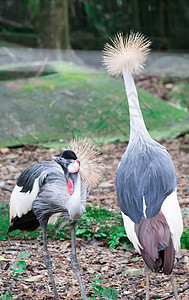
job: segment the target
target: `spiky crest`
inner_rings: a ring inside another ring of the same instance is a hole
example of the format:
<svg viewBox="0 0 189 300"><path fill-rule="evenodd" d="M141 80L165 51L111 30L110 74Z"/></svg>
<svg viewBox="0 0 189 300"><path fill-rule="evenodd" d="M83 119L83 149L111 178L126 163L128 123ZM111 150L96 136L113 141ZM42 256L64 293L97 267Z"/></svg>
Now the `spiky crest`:
<svg viewBox="0 0 189 300"><path fill-rule="evenodd" d="M102 171L103 167L102 158L100 151L92 142L85 139L80 138L76 138L70 142L70 147L68 148L75 152L76 155L80 162L80 171L81 179L87 183L90 187L92 187L96 186L99 180L102 175Z"/></svg>
<svg viewBox="0 0 189 300"><path fill-rule="evenodd" d="M131 34L124 37L122 33L119 33L115 35L114 39L111 39L112 45L106 43L103 52L103 62L109 74L117 76L122 73L124 69L130 73L139 73L143 67L145 61L150 50L149 47L151 42L140 33L131 32Z"/></svg>

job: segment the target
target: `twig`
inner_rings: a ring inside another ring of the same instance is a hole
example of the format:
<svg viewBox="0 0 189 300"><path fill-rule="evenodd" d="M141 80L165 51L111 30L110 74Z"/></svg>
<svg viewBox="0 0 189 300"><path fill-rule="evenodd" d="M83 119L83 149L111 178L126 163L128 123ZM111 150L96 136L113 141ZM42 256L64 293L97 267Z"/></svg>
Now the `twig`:
<svg viewBox="0 0 189 300"><path fill-rule="evenodd" d="M23 28L24 25L25 27L31 29L35 29L33 28L35 27L30 24L23 24L10 20L6 19L1 16L0 17L0 22L7 25L11 26L15 28Z"/></svg>
<svg viewBox="0 0 189 300"><path fill-rule="evenodd" d="M1 189L5 191L8 191L12 193L13 190L7 187L1 186L0 187Z"/></svg>
<svg viewBox="0 0 189 300"><path fill-rule="evenodd" d="M15 55L11 50L6 47L3 47L3 50L11 57L14 62L18 62L18 61Z"/></svg>
<svg viewBox="0 0 189 300"><path fill-rule="evenodd" d="M169 295L161 294L158 293L158 294L151 292L150 291L150 296L156 299L162 298L164 300L168 299L173 297L173 292L171 291ZM183 286L182 288L177 288L177 292L179 293L183 293L185 291L189 289L189 285L185 285L187 286Z"/></svg>
<svg viewBox="0 0 189 300"><path fill-rule="evenodd" d="M37 72L35 76L36 77L40 76L40 75L43 71L48 61L48 57L45 57L45 58L42 64Z"/></svg>

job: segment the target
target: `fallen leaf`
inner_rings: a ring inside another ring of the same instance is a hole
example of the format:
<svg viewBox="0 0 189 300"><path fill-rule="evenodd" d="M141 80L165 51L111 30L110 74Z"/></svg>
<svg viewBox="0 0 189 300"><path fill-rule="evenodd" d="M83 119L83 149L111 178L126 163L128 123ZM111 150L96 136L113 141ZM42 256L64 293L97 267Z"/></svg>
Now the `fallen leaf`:
<svg viewBox="0 0 189 300"><path fill-rule="evenodd" d="M8 153L10 150L9 148L1 148L1 153L4 154Z"/></svg>
<svg viewBox="0 0 189 300"><path fill-rule="evenodd" d="M145 280L142 280L141 284L140 285L144 287L145 287L146 283L145 284Z"/></svg>
<svg viewBox="0 0 189 300"><path fill-rule="evenodd" d="M70 96L74 96L74 93L70 92L72 91L66 90L65 89L64 93Z"/></svg>
<svg viewBox="0 0 189 300"><path fill-rule="evenodd" d="M0 261L10 261L10 259L6 259L4 256L0 256Z"/></svg>
<svg viewBox="0 0 189 300"><path fill-rule="evenodd" d="M41 281L44 276L42 275L38 275L34 276L31 276L27 278L25 278L25 281L30 282L37 282Z"/></svg>

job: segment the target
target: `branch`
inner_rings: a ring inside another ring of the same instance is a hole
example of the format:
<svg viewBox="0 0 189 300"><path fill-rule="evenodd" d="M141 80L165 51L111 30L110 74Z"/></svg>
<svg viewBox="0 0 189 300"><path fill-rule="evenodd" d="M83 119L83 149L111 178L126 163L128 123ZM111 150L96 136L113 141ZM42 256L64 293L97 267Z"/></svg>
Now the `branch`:
<svg viewBox="0 0 189 300"><path fill-rule="evenodd" d="M150 296L156 299L159 298L157 299L161 298L165 300L173 297L173 293L171 290L170 295L158 294L151 292L150 291ZM186 285L181 288L177 288L177 292L180 293L182 293L188 289L189 289L189 285Z"/></svg>
<svg viewBox="0 0 189 300"><path fill-rule="evenodd" d="M0 23L2 23L6 25L11 26L15 28L20 28L25 27L30 29L34 29L34 26L30 24L21 24L15 21L10 20L6 19L1 16L0 17Z"/></svg>
<svg viewBox="0 0 189 300"><path fill-rule="evenodd" d="M5 191L8 191L12 193L13 190L9 188L4 186L0 186L1 189Z"/></svg>

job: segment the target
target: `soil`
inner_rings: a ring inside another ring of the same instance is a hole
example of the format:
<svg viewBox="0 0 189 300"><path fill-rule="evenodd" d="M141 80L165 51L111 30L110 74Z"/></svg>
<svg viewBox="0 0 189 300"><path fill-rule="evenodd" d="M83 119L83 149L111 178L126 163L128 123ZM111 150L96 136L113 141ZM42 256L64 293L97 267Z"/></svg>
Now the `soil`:
<svg viewBox="0 0 189 300"><path fill-rule="evenodd" d="M127 250L124 246L120 246L115 249L111 249L105 246L103 242L97 240L87 241L83 239L77 239L77 251L81 269L82 278L86 287L87 297L93 296L92 278L98 275L101 282L99 283L104 288L116 288L119 292L118 299L145 299L145 278L143 270L144 265L141 257L136 253L134 249ZM40 241L12 241L0 241L0 257L3 253L8 261L1 261L0 284L0 292L12 291L13 299L54 299L53 291L49 283L47 271L45 267L43 259L42 244ZM39 161L50 160L52 156L60 154L53 149L47 150L41 150L33 146L26 146L13 149L5 148L0 151L0 186L5 186L13 188L17 178L24 169L30 165ZM81 299L81 294L76 277L71 268L71 253L70 240L66 241L48 241L49 250L53 263L53 270L59 294L61 299ZM115 183L115 177L118 164L122 155L125 150L127 143L120 144L108 144L101 147L102 154L105 162L104 173L104 180L90 194L88 201L89 204L97 205L111 209L119 210L116 200ZM184 136L176 140L165 140L160 142L168 148L174 162L176 168L178 179L178 197L181 208L186 209L189 207L189 163L188 140ZM177 255L180 260L173 273L177 284L180 299L189 299L189 250L181 250ZM174 299L170 282L170 276L152 273L150 276L150 291L151 299ZM11 274L13 264L17 259L17 254L22 251L27 251L31 253L30 257L25 260L27 264L27 271L16 279ZM0 200L9 200L10 193L5 191L0 191ZM184 226L189 226L189 220L187 216L184 219ZM38 280L31 283L27 280ZM39 276L34 279L33 276ZM95 299L99 299L95 295Z"/></svg>

